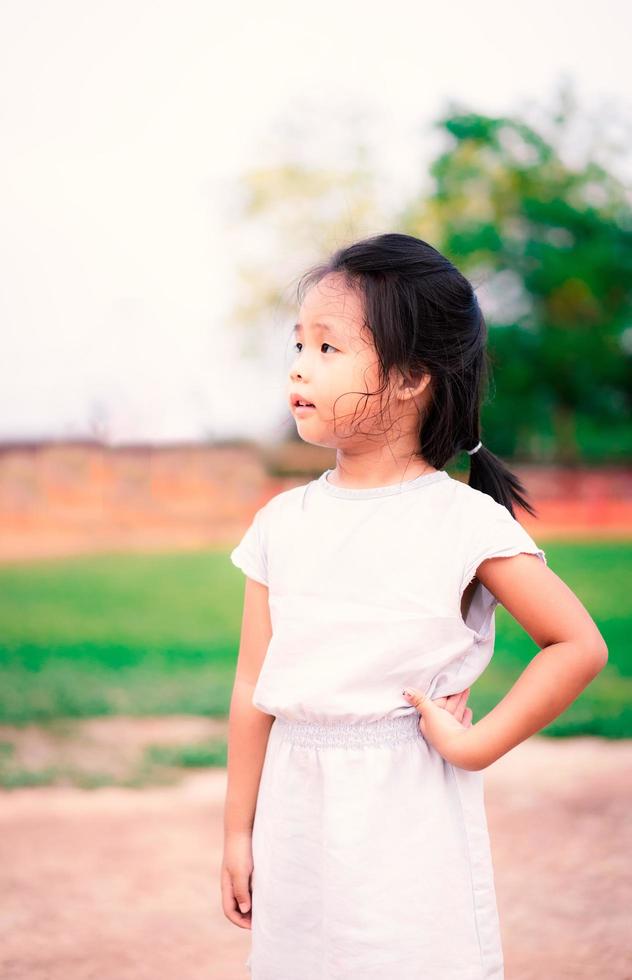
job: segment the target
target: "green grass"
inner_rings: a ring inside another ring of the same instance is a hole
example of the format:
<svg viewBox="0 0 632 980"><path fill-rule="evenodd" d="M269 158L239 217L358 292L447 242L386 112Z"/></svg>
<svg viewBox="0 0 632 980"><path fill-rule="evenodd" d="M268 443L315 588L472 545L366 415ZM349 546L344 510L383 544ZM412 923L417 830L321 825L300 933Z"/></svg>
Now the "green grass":
<svg viewBox="0 0 632 980"><path fill-rule="evenodd" d="M227 763L227 749L226 740L219 738L196 744L173 746L167 746L155 745L148 748L145 753L145 761L152 766L167 766L183 768L225 767Z"/></svg>
<svg viewBox="0 0 632 980"><path fill-rule="evenodd" d="M26 768L15 762L15 745L3 740L0 744L0 788L4 790L53 785L65 785L83 789L94 789L110 786L133 788L142 788L146 786L170 784L177 780L176 768L195 765L192 747L179 747L180 755L169 755L170 747L152 746L143 753L140 759L122 774L116 775L110 772L100 772L66 764L55 764L40 768ZM201 755L198 765L226 765L225 742L215 746L215 762L207 754L204 759Z"/></svg>
<svg viewBox="0 0 632 980"><path fill-rule="evenodd" d="M183 713L221 716L227 712L237 652L244 578L223 553L212 552L203 554L113 555L0 567L0 720L13 723L46 722L59 717L83 717L121 713L139 715Z"/></svg>
<svg viewBox="0 0 632 980"><path fill-rule="evenodd" d="M227 714L239 641L244 578L222 551L201 553L137 555L108 555L0 566L0 722L19 724L112 714L157 715L180 713L220 716ZM550 567L575 591L595 619L609 647L609 664L584 692L545 732L553 736L587 733L619 738L632 736L632 656L628 650L632 615L627 590L632 563L632 542L589 542L544 542ZM474 687L469 702L477 719L501 699L538 648L502 607L498 608L496 650L493 661ZM196 747L188 755L216 765L217 751L209 746ZM181 751L179 765L192 765Z"/></svg>

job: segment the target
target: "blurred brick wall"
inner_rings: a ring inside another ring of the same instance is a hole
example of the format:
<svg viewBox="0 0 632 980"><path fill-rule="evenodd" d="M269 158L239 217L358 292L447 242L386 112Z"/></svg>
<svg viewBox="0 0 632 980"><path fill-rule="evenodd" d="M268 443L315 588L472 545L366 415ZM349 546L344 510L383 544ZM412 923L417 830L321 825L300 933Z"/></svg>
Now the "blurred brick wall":
<svg viewBox="0 0 632 980"><path fill-rule="evenodd" d="M223 539L236 539L246 519L266 498L268 479L259 453L253 448L197 445L110 447L94 442L59 443L0 445L0 559L94 551L170 547L197 547Z"/></svg>
<svg viewBox="0 0 632 980"><path fill-rule="evenodd" d="M335 453L297 441L266 449L253 444L146 446L110 447L97 441L0 444L0 560L112 550L148 550L213 546L228 547L237 541L259 506L281 490L304 483L335 463ZM632 537L632 469L573 470L509 465L525 485L539 516L536 521L520 510L517 515L533 536L592 534Z"/></svg>

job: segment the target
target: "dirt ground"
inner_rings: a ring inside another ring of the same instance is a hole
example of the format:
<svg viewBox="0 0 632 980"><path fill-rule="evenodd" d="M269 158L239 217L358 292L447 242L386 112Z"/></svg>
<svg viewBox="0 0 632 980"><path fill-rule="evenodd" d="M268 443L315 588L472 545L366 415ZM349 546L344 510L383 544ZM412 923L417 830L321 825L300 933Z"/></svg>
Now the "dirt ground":
<svg viewBox="0 0 632 980"><path fill-rule="evenodd" d="M3 791L0 796L0 977L10 980L251 980L244 963L250 946L250 931L233 926L222 914L219 885L225 769L196 770L174 784L140 789L108 787L86 790L67 785ZM597 738L551 739L535 735L485 771L486 798L505 955L506 980L628 980L632 978L629 911L632 904L630 861L632 830L632 740L615 742ZM108 729L110 742L124 745L189 740L208 735L208 726L196 719L177 734L170 719L142 721L137 732L132 721L92 722L92 750ZM30 752L46 757L41 740L31 731Z"/></svg>

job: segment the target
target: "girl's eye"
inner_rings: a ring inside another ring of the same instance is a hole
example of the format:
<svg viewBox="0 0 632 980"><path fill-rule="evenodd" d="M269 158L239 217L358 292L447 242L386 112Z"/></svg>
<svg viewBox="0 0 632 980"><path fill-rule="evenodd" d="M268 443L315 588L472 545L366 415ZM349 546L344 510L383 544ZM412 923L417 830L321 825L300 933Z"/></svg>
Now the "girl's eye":
<svg viewBox="0 0 632 980"><path fill-rule="evenodd" d="M300 342L296 342L293 346L294 350L298 349L302 349L302 343ZM333 350L336 350L336 348L329 344L325 342L320 346L323 347L329 347Z"/></svg>

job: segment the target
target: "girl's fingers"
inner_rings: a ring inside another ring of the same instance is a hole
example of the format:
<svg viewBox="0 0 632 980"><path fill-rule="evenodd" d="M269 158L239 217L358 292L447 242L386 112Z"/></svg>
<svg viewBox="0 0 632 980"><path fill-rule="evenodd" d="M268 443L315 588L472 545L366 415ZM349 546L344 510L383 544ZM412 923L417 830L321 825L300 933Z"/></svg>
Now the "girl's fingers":
<svg viewBox="0 0 632 980"><path fill-rule="evenodd" d="M225 867L222 871L221 880L222 903L224 915L233 923L243 928L250 928L250 917L249 913L251 904L250 893L246 896L242 894L238 895L238 891L243 893L243 886L239 887L235 884L239 877L232 877ZM248 911L243 914L238 907L240 903L248 905Z"/></svg>
<svg viewBox="0 0 632 980"><path fill-rule="evenodd" d="M470 727L472 723L473 714L471 708L466 708L463 717L462 722L466 727Z"/></svg>
<svg viewBox="0 0 632 980"><path fill-rule="evenodd" d="M467 708L467 699L469 695L469 688L467 688L459 695L456 709L455 713L455 717L461 722L463 722L464 714Z"/></svg>
<svg viewBox="0 0 632 980"><path fill-rule="evenodd" d="M222 869L221 882L222 904L224 915L232 922L238 925L242 925L243 921L243 917L235 908L235 901L231 878L226 869Z"/></svg>
<svg viewBox="0 0 632 980"><path fill-rule="evenodd" d="M466 688L464 691L449 696L445 699L447 702L445 706L455 717L457 720L462 721L464 711L466 707L466 703L470 692L470 688ZM441 699L440 699L435 703L439 703Z"/></svg>
<svg viewBox="0 0 632 980"><path fill-rule="evenodd" d="M471 689L468 687L461 692L431 700L433 704L446 710L453 714L456 720L468 727L471 722L472 714L471 710L467 706L467 700ZM467 712L469 712L469 723L467 719Z"/></svg>
<svg viewBox="0 0 632 980"><path fill-rule="evenodd" d="M235 898L240 912L245 915L250 911L251 904L248 877L242 874L233 876L233 889Z"/></svg>

